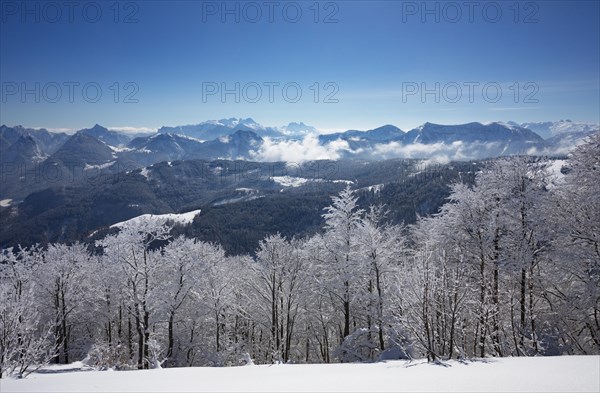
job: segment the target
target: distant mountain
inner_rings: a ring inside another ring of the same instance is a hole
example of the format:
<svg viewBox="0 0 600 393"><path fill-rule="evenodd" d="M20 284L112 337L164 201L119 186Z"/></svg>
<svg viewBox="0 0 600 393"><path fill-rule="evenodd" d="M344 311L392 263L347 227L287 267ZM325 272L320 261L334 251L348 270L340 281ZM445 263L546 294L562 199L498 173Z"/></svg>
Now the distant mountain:
<svg viewBox="0 0 600 393"><path fill-rule="evenodd" d="M96 165L105 164L116 159L114 152L107 144L92 136L84 132L80 131L71 136L56 152L49 157L47 161L54 162L60 162L68 166L75 166Z"/></svg>
<svg viewBox="0 0 600 393"><path fill-rule="evenodd" d="M112 171L118 170L118 158L115 153L108 145L92 136L79 132L73 135L57 150L45 159L38 148L39 144L31 136L23 137L17 142L18 148L14 145L2 154L3 185L0 189L0 197L18 200L25 197L33 192L54 186L75 185L98 174L99 170L109 171L111 166L116 166ZM16 168L6 165L8 159L17 163Z"/></svg>
<svg viewBox="0 0 600 393"><path fill-rule="evenodd" d="M109 130L97 124L95 126L89 129L83 129L77 132L79 133L87 135L94 137L99 140L110 146L119 147L125 146L130 142L132 138L124 133Z"/></svg>
<svg viewBox="0 0 600 393"><path fill-rule="evenodd" d="M149 137L137 138L131 141L128 145L119 155L139 164L145 166L164 161L199 159L211 160L216 159L250 159L255 151L260 149L263 139L253 131L245 130L239 130L230 134L218 137L212 140L204 141L180 134L160 133Z"/></svg>
<svg viewBox="0 0 600 393"><path fill-rule="evenodd" d="M544 140L531 130L521 127L497 122L488 124L474 122L460 125L442 125L431 123L426 123L405 133L396 127L389 125L366 131L350 130L346 132L319 136L319 140L324 146L337 141L344 141L349 148L341 152L342 156L346 158L354 157L364 159L381 159L397 157L414 158L438 158L442 156L448 159L476 159L494 157L504 155L525 154L533 148L543 149L546 145Z"/></svg>
<svg viewBox="0 0 600 393"><path fill-rule="evenodd" d="M385 125L374 129L365 131L351 130L343 132L322 135L318 136L321 143L327 143L339 139L350 142L374 142L393 141L401 139L405 133L397 127L392 125ZM358 144L353 144L357 147L358 147ZM363 143L359 145L365 145Z"/></svg>
<svg viewBox="0 0 600 393"><path fill-rule="evenodd" d="M444 143L449 144L460 141L464 143L479 142L526 143L524 144L542 143L543 139L535 133L525 128L505 124L496 122L484 125L476 122L457 125L443 125L427 123L406 133L403 139L404 144L413 143L431 144L434 143Z"/></svg>
<svg viewBox="0 0 600 393"><path fill-rule="evenodd" d="M278 129L280 133L287 137L300 137L304 136L308 134L313 134L319 132L315 127L307 125L302 122L290 122L288 125L280 127Z"/></svg>
<svg viewBox="0 0 600 393"><path fill-rule="evenodd" d="M253 131L239 130L232 134L221 137L203 144L197 154L204 159L250 159L254 153L259 150L263 142L263 138Z"/></svg>
<svg viewBox="0 0 600 393"><path fill-rule="evenodd" d="M395 126L391 125L385 125L365 132L366 137L371 140L385 141L386 140L396 140L402 138L405 133L399 128Z"/></svg>
<svg viewBox="0 0 600 393"><path fill-rule="evenodd" d="M21 132L22 126L12 127L8 127L3 124L0 128L0 152L6 149L9 147L19 139L22 136L26 133Z"/></svg>
<svg viewBox="0 0 600 393"><path fill-rule="evenodd" d="M575 146L580 144L584 142L586 138L599 131L598 129L594 130L589 129L591 130L562 133L547 139L546 141L547 149L551 155L566 154Z"/></svg>
<svg viewBox="0 0 600 393"><path fill-rule="evenodd" d="M20 137L28 135L32 137L35 141L39 149L45 154L52 154L69 138L68 134L51 132L45 129L37 129L25 128L21 126L9 127L3 124L0 128L0 152L4 151L17 141Z"/></svg>
<svg viewBox="0 0 600 393"><path fill-rule="evenodd" d="M261 136L277 137L282 135L276 128L270 127L265 127L257 123L251 118L242 119L240 118L228 118L230 119L212 120L207 121L194 125L189 125L170 127L161 127L157 133L165 133L178 134L196 138L203 141L212 140L220 137L229 135L239 130L252 131Z"/></svg>
<svg viewBox="0 0 600 393"><path fill-rule="evenodd" d="M194 138L178 134L160 133L151 136L136 138L127 145L128 149L123 151L120 155L126 157L132 161L144 166L163 161L171 161L187 159L197 156L197 152L201 149L203 142Z"/></svg>
<svg viewBox="0 0 600 393"><path fill-rule="evenodd" d="M30 134L20 136L12 145L11 145L0 153L0 161L4 164L10 164L20 166L27 165L41 161L46 158L46 156L39 147L36 141Z"/></svg>
<svg viewBox="0 0 600 393"><path fill-rule="evenodd" d="M574 122L568 119L566 120L562 120L551 122L532 122L519 124L522 127L527 128L535 132L543 138L547 139L557 135L568 133L588 133L600 129L600 125L591 123ZM518 125L513 122L508 122L512 125Z"/></svg>
<svg viewBox="0 0 600 393"><path fill-rule="evenodd" d="M565 121L551 123L554 131L561 130L560 134L546 140L530 129L514 123L496 123L484 124L475 122L458 125L444 125L428 123L406 132L390 124L366 131L355 130L316 136L314 128L301 122L291 123L280 128L263 127L252 119L229 118L216 121L207 121L195 126L186 126L171 128L163 127L159 133L135 138L99 125L79 131L71 136L20 127L0 126L0 160L2 164L3 187L0 191L0 197L20 200L32 192L54 185L66 185L103 174L137 170L161 162L198 159L205 160L225 159L232 160L292 160L331 159L381 160L395 158L433 159L437 162L478 159L517 154L544 155L563 155L593 131L592 125ZM12 162L18 164L17 170L6 165ZM566 132L569 127L583 131ZM168 133L168 128L179 132ZM54 178L45 174L55 174Z"/></svg>

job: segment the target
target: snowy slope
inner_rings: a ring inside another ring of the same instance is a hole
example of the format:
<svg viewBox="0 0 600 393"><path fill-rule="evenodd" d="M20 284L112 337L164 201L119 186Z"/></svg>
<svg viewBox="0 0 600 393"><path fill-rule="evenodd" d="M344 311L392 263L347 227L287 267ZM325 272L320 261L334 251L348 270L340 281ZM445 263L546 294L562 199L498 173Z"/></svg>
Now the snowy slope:
<svg viewBox="0 0 600 393"><path fill-rule="evenodd" d="M189 224L193 222L195 216L201 212L201 209L179 214L172 214L174 213L157 215L153 214L144 214L122 222L116 223L110 226L110 228L121 227L132 225L138 225L142 221L155 221L163 223L170 221L184 225Z"/></svg>
<svg viewBox="0 0 600 393"><path fill-rule="evenodd" d="M420 361L396 361L368 364L290 365L252 366L216 368L186 368L137 371L121 371L61 372L57 369L41 374L33 374L24 379L0 380L0 389L3 393L16 392L204 392L246 391L253 392L328 392L364 392L375 391L398 392L559 392L600 392L600 356L564 356L552 357L489 359L484 361L463 363L452 361L444 365L435 365Z"/></svg>

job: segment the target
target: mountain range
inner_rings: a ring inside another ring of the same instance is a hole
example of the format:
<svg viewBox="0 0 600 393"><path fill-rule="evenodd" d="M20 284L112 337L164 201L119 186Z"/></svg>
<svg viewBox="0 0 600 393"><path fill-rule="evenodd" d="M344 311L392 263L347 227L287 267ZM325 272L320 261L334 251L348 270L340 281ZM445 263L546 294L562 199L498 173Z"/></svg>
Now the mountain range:
<svg viewBox="0 0 600 393"><path fill-rule="evenodd" d="M310 233L320 229L322 209L330 202L330 197L348 184L359 191L361 203L383 203L394 208L393 222L413 222L417 215L433 214L445 201L451 181L471 179L481 165L482 159L518 154L564 156L574 146L599 129L597 125L568 122L538 123L537 127L545 127L545 139L529 127L513 123L470 123L459 125L443 125L428 123L407 131L389 124L370 130L352 130L330 134L318 134L315 128L299 122L282 127L265 127L251 119L232 118L186 126L164 127L154 134L139 136L108 129L97 124L71 135L21 127L0 126L0 159L2 180L0 190L0 247L56 241L91 241L98 235L114 230L113 225L145 214L172 214L200 210L197 219L181 230L202 239L223 243L229 253L252 252L264 235L277 231L289 237Z"/></svg>
<svg viewBox="0 0 600 393"><path fill-rule="evenodd" d="M238 130L247 131L251 131L262 137L301 137L309 133L317 132L316 127L308 126L301 122L297 123L293 122L281 127L265 127L255 121L251 118L241 119L243 118L228 118L230 119L212 120L207 121L194 125L189 125L170 127L161 127L158 131L159 134L167 133L184 135L202 140L209 140L228 135Z"/></svg>
<svg viewBox="0 0 600 393"><path fill-rule="evenodd" d="M433 159L439 162L487 158L514 154L545 155L564 155L576 144L598 129L598 125L567 121L522 124L497 122L485 124L475 122L459 125L443 125L427 123L406 132L391 124L365 131L353 130L330 134L317 134L315 128L302 123L292 123L282 127L265 127L250 118L242 119L232 118L204 122L194 125L163 127L153 134L135 137L126 133L110 130L97 124L91 128L83 129L71 135L21 127L0 126L0 162L2 166L2 186L0 190L0 200L7 199L21 200L32 192L52 186L68 184L103 174L129 171L158 163L197 159L204 160L303 161L319 159L349 159L376 160L398 158ZM554 134L546 140L531 128L545 135Z"/></svg>

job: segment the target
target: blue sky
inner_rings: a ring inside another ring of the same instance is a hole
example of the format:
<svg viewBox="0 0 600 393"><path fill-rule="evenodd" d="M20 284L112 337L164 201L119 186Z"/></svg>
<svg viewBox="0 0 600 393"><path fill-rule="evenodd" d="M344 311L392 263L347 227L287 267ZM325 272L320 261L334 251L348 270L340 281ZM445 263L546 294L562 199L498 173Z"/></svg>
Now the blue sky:
<svg viewBox="0 0 600 393"><path fill-rule="evenodd" d="M98 123L110 127L157 128L163 125L179 125L226 117L251 117L265 125L280 125L299 120L324 130L367 129L390 123L407 130L427 121L445 124L479 121L512 120L520 122L571 119L575 121L600 122L600 9L598 1L479 2L470 9L464 2L356 1L317 2L311 1L275 2L271 18L268 2L226 2L202 2L198 1L78 2L70 9L61 2L28 1L24 10L23 3L1 0L0 77L2 83L1 124L74 130ZM222 87L238 94L231 93L221 96Z"/></svg>

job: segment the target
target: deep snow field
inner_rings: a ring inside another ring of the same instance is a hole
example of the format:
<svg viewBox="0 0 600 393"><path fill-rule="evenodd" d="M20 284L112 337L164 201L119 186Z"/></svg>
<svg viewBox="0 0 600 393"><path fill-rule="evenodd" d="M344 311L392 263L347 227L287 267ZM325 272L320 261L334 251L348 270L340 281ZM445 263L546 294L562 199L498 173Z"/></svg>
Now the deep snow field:
<svg viewBox="0 0 600 393"><path fill-rule="evenodd" d="M219 368L181 368L133 371L82 371L80 362L65 366L50 366L21 380L13 379L0 379L0 392L235 392L365 392L374 391L399 392L600 392L600 356L563 356L551 357L489 359L462 363L455 360L442 364L428 364L424 361L392 361L380 363L361 364L268 365Z"/></svg>

